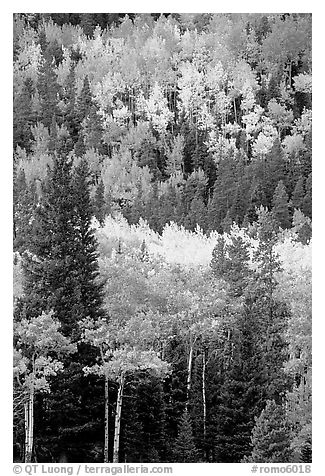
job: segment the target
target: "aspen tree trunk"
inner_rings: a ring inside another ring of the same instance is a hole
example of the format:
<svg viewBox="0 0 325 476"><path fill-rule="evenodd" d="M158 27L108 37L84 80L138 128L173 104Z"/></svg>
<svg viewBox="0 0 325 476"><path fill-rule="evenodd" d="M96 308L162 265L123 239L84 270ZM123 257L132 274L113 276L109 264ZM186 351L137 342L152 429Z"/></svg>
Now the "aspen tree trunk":
<svg viewBox="0 0 325 476"><path fill-rule="evenodd" d="M202 361L202 392L203 412L203 429L204 449L206 458L207 460L206 441L206 391L205 379L206 365L206 360L205 351L203 348Z"/></svg>
<svg viewBox="0 0 325 476"><path fill-rule="evenodd" d="M120 435L121 415L122 405L125 380L125 375L122 373L121 377L120 377L118 393L117 400L116 408L115 423L114 445L113 452L113 463L118 463L119 461L119 445Z"/></svg>
<svg viewBox="0 0 325 476"><path fill-rule="evenodd" d="M34 389L35 388L31 387L28 401L25 405L25 463L29 463L32 461L33 439L34 415Z"/></svg>
<svg viewBox="0 0 325 476"><path fill-rule="evenodd" d="M237 117L236 102L234 97L233 101L234 111L235 117L235 121L237 124L238 120L237 122Z"/></svg>
<svg viewBox="0 0 325 476"><path fill-rule="evenodd" d="M109 395L108 378L106 374L105 376L105 399L104 403L105 407L105 432L104 453L104 463L110 462L108 460L109 440Z"/></svg>
<svg viewBox="0 0 325 476"><path fill-rule="evenodd" d="M185 408L186 412L188 409L190 392L191 388L191 376L192 372L193 356L193 343L191 343L189 355L188 365L187 380L186 402Z"/></svg>

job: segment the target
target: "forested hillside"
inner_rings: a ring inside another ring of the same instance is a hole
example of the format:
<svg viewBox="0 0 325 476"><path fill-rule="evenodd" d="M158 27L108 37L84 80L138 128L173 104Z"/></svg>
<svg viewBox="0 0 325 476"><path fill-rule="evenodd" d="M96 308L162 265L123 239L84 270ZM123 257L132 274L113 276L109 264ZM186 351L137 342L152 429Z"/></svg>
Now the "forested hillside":
<svg viewBox="0 0 325 476"><path fill-rule="evenodd" d="M242 14L14 14L14 97L13 101L14 175L14 457L20 461L119 462L311 462L311 238L312 222L311 63L311 14Z"/></svg>

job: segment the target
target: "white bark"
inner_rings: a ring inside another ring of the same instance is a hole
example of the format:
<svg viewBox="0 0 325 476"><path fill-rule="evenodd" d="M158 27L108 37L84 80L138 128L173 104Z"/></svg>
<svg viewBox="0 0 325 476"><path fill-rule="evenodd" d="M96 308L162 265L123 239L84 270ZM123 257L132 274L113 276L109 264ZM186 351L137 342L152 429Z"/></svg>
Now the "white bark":
<svg viewBox="0 0 325 476"><path fill-rule="evenodd" d="M193 366L193 344L191 344L190 349L188 363L187 382L186 400L186 404L185 408L187 412L188 409L189 401L191 386L192 364Z"/></svg>
<svg viewBox="0 0 325 476"><path fill-rule="evenodd" d="M25 405L25 463L29 463L32 461L33 441L34 417L34 389L35 388L31 387L28 401Z"/></svg>
<svg viewBox="0 0 325 476"><path fill-rule="evenodd" d="M118 393L116 406L115 425L114 441L113 456L113 463L118 463L119 461L119 445L120 437L121 415L122 405L123 399L123 395L125 380L125 375L122 373L121 377L120 377Z"/></svg>
<svg viewBox="0 0 325 476"><path fill-rule="evenodd" d="M105 374L105 403L104 401L105 409L105 433L104 454L104 463L108 463L108 460L109 437L108 433L109 431L109 421L108 423L109 415L109 391L108 382L108 378Z"/></svg>

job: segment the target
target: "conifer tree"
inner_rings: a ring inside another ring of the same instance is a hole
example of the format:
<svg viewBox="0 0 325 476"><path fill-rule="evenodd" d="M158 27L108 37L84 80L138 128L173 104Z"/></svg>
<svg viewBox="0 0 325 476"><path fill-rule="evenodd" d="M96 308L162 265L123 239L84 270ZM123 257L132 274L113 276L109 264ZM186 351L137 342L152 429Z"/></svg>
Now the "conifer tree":
<svg viewBox="0 0 325 476"><path fill-rule="evenodd" d="M49 139L48 146L48 151L51 155L52 154L57 151L58 151L58 139L57 128L56 119L55 115L53 115L51 124L50 129Z"/></svg>
<svg viewBox="0 0 325 476"><path fill-rule="evenodd" d="M45 57L39 71L37 88L38 90L40 101L40 115L39 119L44 125L46 127L50 128L52 121L53 115L58 119L60 115L58 107L58 100L59 86L57 80L57 76L54 69L51 59Z"/></svg>
<svg viewBox="0 0 325 476"><path fill-rule="evenodd" d="M252 445L253 447L251 455L244 462L265 463L282 463L291 462L291 448L290 450L291 436L289 427L286 421L285 411L282 405L278 405L274 401L267 401L265 409L261 412L260 416L256 419L256 423L252 433Z"/></svg>
<svg viewBox="0 0 325 476"><path fill-rule="evenodd" d="M105 214L106 209L105 202L105 195L104 197L105 190L104 185L102 180L101 179L96 189L96 191L94 199L94 213L100 224L103 225L105 219L106 213Z"/></svg>
<svg viewBox="0 0 325 476"><path fill-rule="evenodd" d="M66 157L60 158L55 155L53 168L49 170L47 179L43 186L41 203L36 210L35 215L34 233L31 248L32 255L27 257L25 263L26 285L26 309L29 314L34 315L41 310L46 311L52 309L62 324L62 332L67 335L75 334L77 321L86 316L97 317L100 313L101 298L99 286L96 281L98 273L98 269L95 240L90 225L92 213L90 205L88 170L84 160L72 174L72 161Z"/></svg>
<svg viewBox="0 0 325 476"><path fill-rule="evenodd" d="M75 273L78 272L78 284L80 291L80 302L82 306L82 316L88 316L95 320L104 314L101 307L102 301L102 296L101 287L98 281L99 271L97 259L98 259L97 244L91 224L93 213L90 196L90 171L86 159L82 159L79 164L74 170L72 176L72 189L74 201L75 225L75 234L76 238L75 249L75 259L78 264Z"/></svg>
<svg viewBox="0 0 325 476"><path fill-rule="evenodd" d="M182 463L193 463L198 461L198 451L196 447L193 435L190 415L189 415L188 411L184 411L181 419L179 425L178 435L174 443L173 452L175 462Z"/></svg>
<svg viewBox="0 0 325 476"><path fill-rule="evenodd" d="M300 459L301 462L306 463L311 463L312 461L312 441L310 437L308 438L307 438L304 445L301 450Z"/></svg>
<svg viewBox="0 0 325 476"><path fill-rule="evenodd" d="M252 273L249 268L249 256L248 245L246 244L241 236L230 236L230 242L226 244L224 237L219 238L212 254L211 267L212 271L216 277L219 277L227 281L231 286L231 293L235 296L240 296L248 284L248 280Z"/></svg>
<svg viewBox="0 0 325 476"><path fill-rule="evenodd" d="M247 212L247 218L251 224L252 223L256 221L257 221L258 217L257 213L257 209L262 206L266 206L266 199L265 194L260 183L257 183L253 184L251 189Z"/></svg>
<svg viewBox="0 0 325 476"><path fill-rule="evenodd" d="M294 210L292 225L292 229L296 234L297 232L297 238L301 243L306 244L309 242L312 235L312 231L311 222L310 218L306 217L300 210Z"/></svg>
<svg viewBox="0 0 325 476"><path fill-rule="evenodd" d="M310 173L306 180L305 189L306 191L303 203L303 213L311 219L312 219L312 174Z"/></svg>
<svg viewBox="0 0 325 476"><path fill-rule="evenodd" d="M206 227L206 215L207 211L203 199L200 197L194 197L191 202L190 209L187 216L185 224L187 228L191 230L195 230L198 224L205 233Z"/></svg>
<svg viewBox="0 0 325 476"><path fill-rule="evenodd" d="M37 201L38 200L35 181L31 182L30 184L26 183L25 175L23 170L20 170L17 178L14 183L14 213L13 217L14 231L14 242L13 246L15 251L19 251L21 253L29 249L30 244L33 234L33 229L34 225L33 220L34 216L33 216Z"/></svg>
<svg viewBox="0 0 325 476"><path fill-rule="evenodd" d="M76 62L72 62L65 86L65 108L63 124L67 127L72 138L75 143L77 140L78 124L76 114L76 101L77 103L76 92L75 63Z"/></svg>
<svg viewBox="0 0 325 476"><path fill-rule="evenodd" d="M15 98L13 106L13 144L15 149L18 144L21 148L25 148L28 153L31 147L31 142L33 138L31 131L31 126L34 125L36 119L35 114L32 109L32 97L34 93L34 88L32 80L30 78L26 78L21 91L19 95Z"/></svg>
<svg viewBox="0 0 325 476"><path fill-rule="evenodd" d="M83 120L87 117L90 112L93 103L88 76L85 76L82 89L77 99L76 108L76 117L79 129Z"/></svg>
<svg viewBox="0 0 325 476"><path fill-rule="evenodd" d="M272 212L274 218L280 227L284 229L289 228L291 224L290 221L288 201L288 196L284 184L282 180L280 180L275 190L272 201L273 205Z"/></svg>
<svg viewBox="0 0 325 476"><path fill-rule="evenodd" d="M74 147L74 152L77 157L81 157L85 154L86 150L84 141L83 134L81 133L79 133L78 139Z"/></svg>
<svg viewBox="0 0 325 476"><path fill-rule="evenodd" d="M225 217L222 219L221 224L222 229L224 233L229 233L232 225L234 221L231 216L231 212L230 209L228 209Z"/></svg>
<svg viewBox="0 0 325 476"><path fill-rule="evenodd" d="M97 112L97 108L94 104L90 110L88 115L85 121L84 132L84 138L86 150L93 149L100 153L104 153L104 149L102 139L103 130L102 121L100 117Z"/></svg>
<svg viewBox="0 0 325 476"><path fill-rule="evenodd" d="M304 198L305 194L304 185L304 177L300 176L296 184L290 200L290 205L292 209L300 210L302 211L303 210Z"/></svg>

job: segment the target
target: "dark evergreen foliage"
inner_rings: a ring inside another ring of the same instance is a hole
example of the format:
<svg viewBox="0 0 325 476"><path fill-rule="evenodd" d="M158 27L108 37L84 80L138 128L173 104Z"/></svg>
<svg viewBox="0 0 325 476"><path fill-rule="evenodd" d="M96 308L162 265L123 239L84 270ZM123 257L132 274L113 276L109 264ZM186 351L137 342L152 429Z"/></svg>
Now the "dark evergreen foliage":
<svg viewBox="0 0 325 476"><path fill-rule="evenodd" d="M38 79L37 88L39 94L40 104L40 112L39 121L43 123L46 128L51 126L53 115L58 120L60 116L60 112L58 106L58 101L59 87L56 74L54 70L53 63L51 58L45 57L42 64L40 68Z"/></svg>
<svg viewBox="0 0 325 476"><path fill-rule="evenodd" d="M273 206L272 211L275 220L280 227L284 229L289 228L291 224L289 212L288 196L286 190L285 186L282 179L278 184L275 190L272 201Z"/></svg>
<svg viewBox="0 0 325 476"><path fill-rule="evenodd" d="M256 420L256 424L253 430L252 437L252 443L253 447L251 456L245 460L246 462L263 463L285 463L291 461L290 438L290 432L289 427L286 421L285 411L282 405L278 405L273 401L269 400L261 414Z"/></svg>

